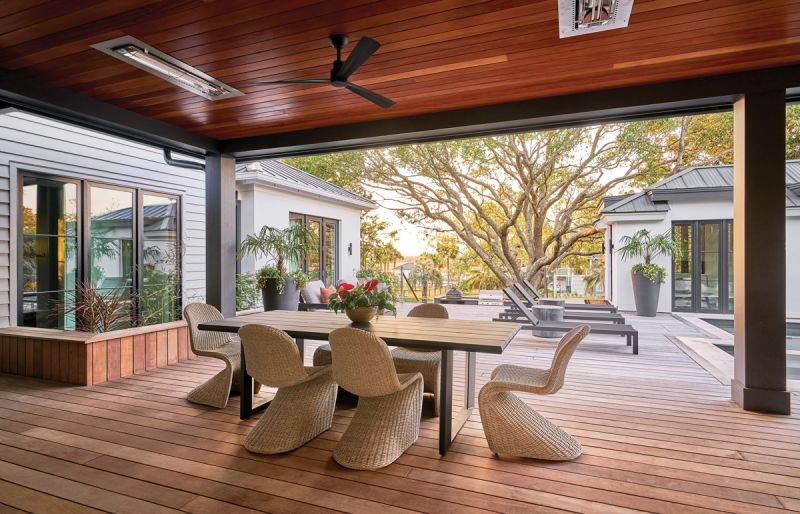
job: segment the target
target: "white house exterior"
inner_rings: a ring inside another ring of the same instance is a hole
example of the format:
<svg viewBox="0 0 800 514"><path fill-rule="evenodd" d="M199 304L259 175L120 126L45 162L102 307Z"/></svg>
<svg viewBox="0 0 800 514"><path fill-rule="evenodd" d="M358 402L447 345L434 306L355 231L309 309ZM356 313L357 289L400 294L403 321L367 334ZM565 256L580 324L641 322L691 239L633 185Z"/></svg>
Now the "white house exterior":
<svg viewBox="0 0 800 514"><path fill-rule="evenodd" d="M352 280L360 266L360 219L363 211L374 209L377 205L365 198L331 184L319 178L276 160L267 160L237 165L236 182L237 197L239 204L240 240L250 234L257 233L264 225L279 228L288 227L290 223L306 223L318 236L318 250L304 262L304 268L312 280L321 280L327 284L333 284L340 280ZM252 272L266 264L266 259L249 256L242 259L240 272L245 273Z"/></svg>
<svg viewBox="0 0 800 514"><path fill-rule="evenodd" d="M0 112L0 327L21 325L54 328L74 328L75 316L70 314L54 315L54 308L75 296L76 285L81 282L106 291L125 290L138 293L147 324L171 321L180 317L184 304L205 301L206 289L205 171L167 165L162 148L146 145L31 114L8 109ZM237 183L241 205L241 234L248 234L266 224L281 227L288 224L292 213L318 217L336 230L334 241L328 241L337 249L332 262L340 276L347 278L358 268L360 247L360 211L376 207L371 202L309 175L279 163L260 163L264 170L255 172L253 164L240 166ZM244 262L245 269L253 269L255 262Z"/></svg>
<svg viewBox="0 0 800 514"><path fill-rule="evenodd" d="M682 257L674 259L662 256L654 260L667 270L666 282L662 285L658 308L659 312L703 312L725 314L733 314L732 231L733 209L733 166L712 166L688 168L638 193L605 198L598 226L605 230L606 269L605 274L605 291L608 298L622 310L635 310L630 271L639 260L623 261L617 251L624 236L630 236L643 228L654 234L672 233L684 249ZM800 317L800 231L800 161L788 161L786 165L787 317Z"/></svg>

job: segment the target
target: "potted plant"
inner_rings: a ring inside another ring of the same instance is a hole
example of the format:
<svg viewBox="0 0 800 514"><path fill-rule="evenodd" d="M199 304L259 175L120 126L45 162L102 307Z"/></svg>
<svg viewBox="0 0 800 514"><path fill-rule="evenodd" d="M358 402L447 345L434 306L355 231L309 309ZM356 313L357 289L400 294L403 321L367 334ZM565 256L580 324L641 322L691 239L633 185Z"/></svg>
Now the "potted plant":
<svg viewBox="0 0 800 514"><path fill-rule="evenodd" d="M665 281L666 271L662 266L652 263L652 259L661 255L673 257L680 254L680 249L669 232L653 236L648 229L643 229L630 236L623 236L620 241L624 245L617 250L624 260L632 258L643 258L645 262L636 264L631 268L633 291L637 315L643 316L654 317L657 311L661 284Z"/></svg>
<svg viewBox="0 0 800 514"><path fill-rule="evenodd" d="M288 263L300 263L315 245L315 239L311 230L303 224L293 224L287 228L281 229L265 226L256 234L249 235L241 242L240 255L252 255L257 258L264 257L275 264L262 267L257 273L257 287L261 289L264 310L298 310L300 290L307 285L308 277L300 271L287 271Z"/></svg>
<svg viewBox="0 0 800 514"><path fill-rule="evenodd" d="M393 295L390 288L381 286L377 278L361 284L355 285L344 282L339 284L337 288L337 294L331 295L329 299L329 308L337 313L344 311L348 318L355 323L368 323L381 311L387 311L396 312Z"/></svg>

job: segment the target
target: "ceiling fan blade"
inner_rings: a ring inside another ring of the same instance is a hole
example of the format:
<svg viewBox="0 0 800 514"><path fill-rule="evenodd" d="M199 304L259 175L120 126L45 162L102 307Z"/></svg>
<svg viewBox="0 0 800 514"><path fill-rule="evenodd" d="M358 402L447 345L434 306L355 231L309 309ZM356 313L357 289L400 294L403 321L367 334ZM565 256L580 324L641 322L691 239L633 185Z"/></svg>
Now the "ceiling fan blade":
<svg viewBox="0 0 800 514"><path fill-rule="evenodd" d="M395 105L395 102L385 97L370 90L352 83L347 83L345 88L353 92L379 106L385 109L387 109Z"/></svg>
<svg viewBox="0 0 800 514"><path fill-rule="evenodd" d="M269 81L265 81L251 82L250 85L276 85L299 84L330 84L331 81L328 79L310 79L308 80L291 80Z"/></svg>
<svg viewBox="0 0 800 514"><path fill-rule="evenodd" d="M339 72L339 76L346 79L351 75L376 51L381 47L380 43L368 37L362 37L359 41L342 66Z"/></svg>

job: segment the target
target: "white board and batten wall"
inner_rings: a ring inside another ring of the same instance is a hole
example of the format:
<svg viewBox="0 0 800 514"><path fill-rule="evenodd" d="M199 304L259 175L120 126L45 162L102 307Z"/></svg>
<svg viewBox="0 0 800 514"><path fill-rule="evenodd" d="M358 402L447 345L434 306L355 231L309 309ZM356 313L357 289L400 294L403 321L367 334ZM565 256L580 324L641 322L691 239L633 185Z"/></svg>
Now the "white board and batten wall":
<svg viewBox="0 0 800 514"><path fill-rule="evenodd" d="M16 309L17 287L16 280L18 208L18 176L25 171L128 187L136 187L151 191L171 194L180 197L182 238L184 249L182 264L184 304L205 300L205 180L203 171L180 168L166 165L161 149L27 113L13 111L0 111L0 326L16 325Z"/></svg>

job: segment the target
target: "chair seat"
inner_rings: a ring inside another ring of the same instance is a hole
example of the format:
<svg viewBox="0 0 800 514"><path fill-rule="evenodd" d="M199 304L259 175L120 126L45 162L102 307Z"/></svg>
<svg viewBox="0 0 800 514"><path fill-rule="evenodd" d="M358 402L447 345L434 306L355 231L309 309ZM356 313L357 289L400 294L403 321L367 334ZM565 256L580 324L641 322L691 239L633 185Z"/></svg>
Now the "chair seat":
<svg viewBox="0 0 800 514"><path fill-rule="evenodd" d="M533 392L539 392L530 389L539 389L543 392L550 376L550 370L531 368L508 364L503 364L494 369L491 375L491 380L511 384L517 384L523 387L526 391Z"/></svg>

